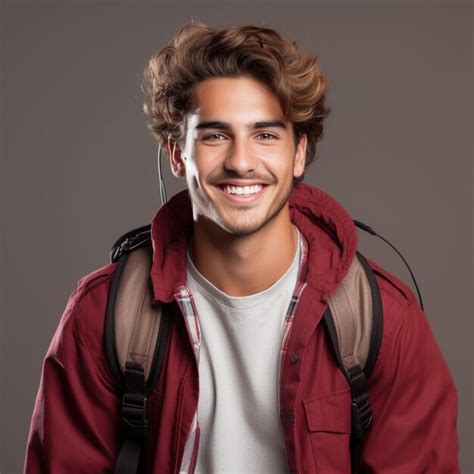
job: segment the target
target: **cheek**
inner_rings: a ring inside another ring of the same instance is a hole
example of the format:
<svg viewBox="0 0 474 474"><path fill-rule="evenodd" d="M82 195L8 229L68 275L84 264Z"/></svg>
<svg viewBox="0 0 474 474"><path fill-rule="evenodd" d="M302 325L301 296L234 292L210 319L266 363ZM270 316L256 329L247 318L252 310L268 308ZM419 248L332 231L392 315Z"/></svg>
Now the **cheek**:
<svg viewBox="0 0 474 474"><path fill-rule="evenodd" d="M196 159L196 163L199 170L202 175L208 175L213 173L222 168L224 164L227 154L226 148L223 144L219 146L205 146L201 149L197 148Z"/></svg>
<svg viewBox="0 0 474 474"><path fill-rule="evenodd" d="M293 157L290 152L286 155L278 157L272 157L275 159L267 161L268 165L268 169L272 171L278 178L279 180L284 181L288 178L292 180L294 168Z"/></svg>
<svg viewBox="0 0 474 474"><path fill-rule="evenodd" d="M191 185L194 181L198 179L199 173L198 168L196 165L196 163L188 158L185 162L186 172L186 176L188 184L189 185Z"/></svg>
<svg viewBox="0 0 474 474"><path fill-rule="evenodd" d="M226 141L222 140L218 143L210 144L199 141L195 144L194 155L197 161L204 163L206 161L214 162L225 157L230 145Z"/></svg>
<svg viewBox="0 0 474 474"><path fill-rule="evenodd" d="M216 161L214 161L207 156L205 158L203 157L196 156L194 160L188 160L187 171L188 185L192 185L194 188L201 187L206 185L206 181L211 174L216 172L215 165Z"/></svg>

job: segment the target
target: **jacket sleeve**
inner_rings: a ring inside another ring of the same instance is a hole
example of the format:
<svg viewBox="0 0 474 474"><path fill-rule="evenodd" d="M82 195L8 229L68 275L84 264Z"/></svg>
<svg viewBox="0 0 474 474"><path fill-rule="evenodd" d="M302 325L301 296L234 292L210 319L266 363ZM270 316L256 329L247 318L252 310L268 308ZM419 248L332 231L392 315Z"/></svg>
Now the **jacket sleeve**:
<svg viewBox="0 0 474 474"><path fill-rule="evenodd" d="M365 473L390 474L424 473L435 474L459 473L458 457L457 412L457 392L450 373L434 337L426 317L417 300L413 299L405 308L404 314L397 328L384 336L378 361L369 381L369 394L373 410L373 423L361 452L361 471Z"/></svg>
<svg viewBox="0 0 474 474"><path fill-rule="evenodd" d="M98 303L98 297L87 295L85 289L77 289L72 293L44 360L39 389L37 394L27 443L24 470L26 474L46 473L50 474L63 473L92 473L113 472L117 450L119 400L112 387L99 368L97 355L91 351L95 340L100 338L101 334L95 335L81 327L84 313L88 311L97 313L103 304ZM94 318L99 314L89 314Z"/></svg>

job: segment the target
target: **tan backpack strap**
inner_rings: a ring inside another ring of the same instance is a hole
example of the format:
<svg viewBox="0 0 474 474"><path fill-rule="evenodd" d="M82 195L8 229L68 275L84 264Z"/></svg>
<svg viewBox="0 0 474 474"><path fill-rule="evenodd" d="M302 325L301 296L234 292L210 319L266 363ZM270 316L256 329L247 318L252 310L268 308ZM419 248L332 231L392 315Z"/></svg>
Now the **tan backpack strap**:
<svg viewBox="0 0 474 474"><path fill-rule="evenodd" d="M160 326L161 314L160 308L152 306L152 290L150 276L152 257L152 250L151 245L136 249L129 254L122 275L115 305L115 340L117 357L120 368L123 372L127 361L138 365L144 369L145 380L148 380Z"/></svg>
<svg viewBox="0 0 474 474"><path fill-rule="evenodd" d="M339 285L337 291L329 297L328 302L333 318L342 363L347 370L355 365L364 368L369 352L373 317L372 296L370 283L363 267L356 255L346 275Z"/></svg>
<svg viewBox="0 0 474 474"><path fill-rule="evenodd" d="M382 336L383 314L379 288L374 274L367 260L357 251L348 272L341 282L335 293L328 298L328 307L324 315L324 319L338 364L349 384L351 393L351 472L358 473L358 468L363 436L368 432L372 423L372 411L368 391L367 377L373 368L379 351Z"/></svg>
<svg viewBox="0 0 474 474"><path fill-rule="evenodd" d="M171 329L171 316L170 305L164 304L159 307L152 305L153 292L150 274L152 261L151 224L127 232L116 241L110 252L111 263L117 263L109 289L106 311L104 340L106 357L111 371L120 385L121 395L121 404L120 411L122 434L122 443L117 458L114 473L119 474L137 473L148 430L149 423L147 398L159 378L166 352Z"/></svg>

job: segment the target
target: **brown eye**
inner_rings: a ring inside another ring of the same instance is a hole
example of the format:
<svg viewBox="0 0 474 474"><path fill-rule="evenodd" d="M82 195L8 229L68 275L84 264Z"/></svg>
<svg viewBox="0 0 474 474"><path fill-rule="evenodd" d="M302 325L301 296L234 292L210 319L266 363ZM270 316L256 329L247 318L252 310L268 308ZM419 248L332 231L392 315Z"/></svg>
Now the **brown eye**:
<svg viewBox="0 0 474 474"><path fill-rule="evenodd" d="M219 141L225 139L224 135L223 135L219 133L215 133L206 136L202 138L202 140L215 141ZM216 137L220 137L221 138L216 138Z"/></svg>
<svg viewBox="0 0 474 474"><path fill-rule="evenodd" d="M269 140L278 139L278 137L272 134L267 132L262 132L264 133L261 133L257 136L266 141Z"/></svg>

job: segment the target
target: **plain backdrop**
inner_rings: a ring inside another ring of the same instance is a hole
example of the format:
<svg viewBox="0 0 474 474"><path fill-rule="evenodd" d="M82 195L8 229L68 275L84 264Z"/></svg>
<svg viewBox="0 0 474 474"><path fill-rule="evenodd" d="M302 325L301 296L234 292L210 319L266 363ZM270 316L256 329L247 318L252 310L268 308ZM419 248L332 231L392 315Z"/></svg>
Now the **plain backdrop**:
<svg viewBox="0 0 474 474"><path fill-rule="evenodd" d="M306 181L331 193L349 212L395 244L411 265L421 289L428 318L454 378L459 396L460 457L463 473L473 473L473 245L473 171L473 6L471 2L398 2L238 1L203 2L112 1L4 2L0 3L1 63L0 113L1 149L1 208L0 473L21 473L26 440L43 359L69 295L80 277L108 262L108 252L115 239L128 230L149 223L160 205L156 173L156 146L146 128L140 86L142 71L151 54L165 46L177 29L190 19L200 19L218 27L247 23L271 27L298 41L299 46L318 55L330 87L328 99L332 109L319 150L319 160L308 170ZM413 287L408 272L395 252L378 238L360 234L361 251ZM169 196L184 187L165 171Z"/></svg>

